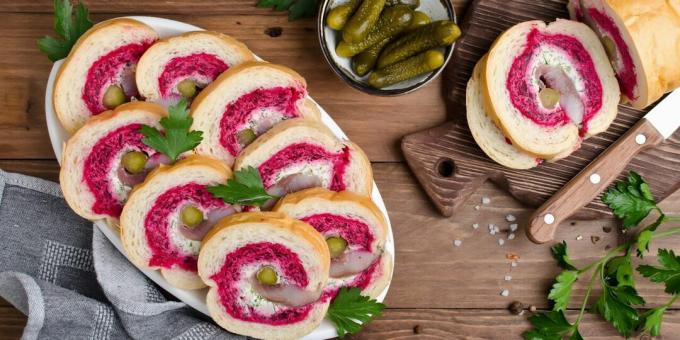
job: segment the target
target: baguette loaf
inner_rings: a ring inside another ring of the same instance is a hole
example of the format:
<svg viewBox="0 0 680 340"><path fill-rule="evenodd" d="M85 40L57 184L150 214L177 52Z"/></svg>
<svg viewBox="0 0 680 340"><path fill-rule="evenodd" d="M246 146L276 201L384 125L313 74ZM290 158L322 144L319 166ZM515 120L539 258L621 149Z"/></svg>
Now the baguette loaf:
<svg viewBox="0 0 680 340"><path fill-rule="evenodd" d="M269 300L258 292L258 273L265 268L274 269L276 285L269 287L275 289L286 289L294 292L283 298L290 299L295 295L320 294L328 279L330 261L329 250L322 236L308 224L289 218L280 213L266 212L251 212L237 214L224 218L206 236L199 255L198 266L199 275L210 288L206 302L212 318L222 327L232 332L261 339L296 339L308 334L318 326L323 319L329 306L330 298L323 296L307 304L296 306Z"/></svg>
<svg viewBox="0 0 680 340"><path fill-rule="evenodd" d="M63 151L60 174L60 185L65 198L70 207L81 217L92 220L107 218L117 219L131 188L121 173L121 159L128 151L140 151L152 156L157 152L140 142L143 137L139 131L142 125L149 125L160 129L159 119L167 114L164 108L156 104L140 102L122 104L114 110L100 114L92 118L68 140Z"/></svg>
<svg viewBox="0 0 680 340"><path fill-rule="evenodd" d="M559 19L547 25L541 21L531 21L518 24L507 30L496 40L488 54L487 60L480 81L490 117L502 130L516 148L536 157L551 159L572 151L579 147L581 139L605 131L616 116L620 93L604 49L593 32L585 25L571 21Z"/></svg>
<svg viewBox="0 0 680 340"><path fill-rule="evenodd" d="M380 295L391 279L392 271L392 257L385 249L388 229L385 217L375 204L367 197L348 192L335 192L320 188L314 188L287 195L278 202L274 210L310 224L327 239L331 237L341 237L346 243L346 248L341 256L337 256L331 260L331 268L335 267L335 271L340 272L348 257L344 256L353 251L364 251L372 253L375 259L359 272L342 275L333 275L333 269L327 285L326 291L333 295L342 287L359 287L365 295L376 298Z"/></svg>
<svg viewBox="0 0 680 340"><path fill-rule="evenodd" d="M144 52L158 37L157 33L150 27L143 23L133 19L125 18L116 18L98 23L80 37L61 66L56 77L53 94L53 103L54 109L63 127L72 134L83 126L89 117L100 113L106 110L103 101L104 95L110 85L115 85L121 87L127 100L138 95L134 81L134 70L138 60Z"/></svg>
<svg viewBox="0 0 680 340"><path fill-rule="evenodd" d="M229 36L217 32L197 31L162 39L149 48L140 59L136 71L136 82L140 95L148 101L158 101L163 102L177 100L182 96L176 87L180 82L188 79L193 81L199 88L203 88L213 81L217 76L226 70L245 61L253 60L254 56L244 44Z"/></svg>
<svg viewBox="0 0 680 340"><path fill-rule="evenodd" d="M337 139L328 128L320 123L301 119L292 119L278 124L246 148L236 160L234 169L239 170L251 166L258 169L267 190L277 189L276 196L313 187L321 187L336 191L349 191L364 195L370 195L373 186L371 165L363 151L354 143Z"/></svg>
<svg viewBox="0 0 680 340"><path fill-rule="evenodd" d="M123 209L120 220L121 238L126 253L131 262L140 268L147 269L159 269L164 278L174 286L184 289L198 289L206 287L197 275L197 258L201 241L187 237L181 211L188 206L196 208L205 216L209 216L204 223L210 223L211 212L230 209L226 203L207 192L206 187L210 185L224 184L232 175L230 169L219 161L199 156L190 156L171 166L162 166L147 176L146 180L132 191L128 200Z"/></svg>
<svg viewBox="0 0 680 340"><path fill-rule="evenodd" d="M228 70L200 93L191 106L191 114L194 119L193 128L204 132L203 142L196 148L197 153L222 160L231 165L242 149L254 139L282 120L299 117L315 120L319 120L319 113L315 104L306 98L307 93L305 80L294 71L283 66L262 62L246 62Z"/></svg>

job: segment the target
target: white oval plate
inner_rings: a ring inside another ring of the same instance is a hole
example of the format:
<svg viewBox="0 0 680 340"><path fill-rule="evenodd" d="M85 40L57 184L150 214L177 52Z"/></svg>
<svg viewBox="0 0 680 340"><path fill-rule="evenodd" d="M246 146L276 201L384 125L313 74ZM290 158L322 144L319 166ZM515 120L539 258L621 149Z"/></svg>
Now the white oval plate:
<svg viewBox="0 0 680 340"><path fill-rule="evenodd" d="M55 77L63 61L56 61L53 66L48 79L45 97L45 108L48 131L53 150L59 163L61 163L63 146L70 136L60 123L53 108L52 95ZM168 292L183 302L204 314L209 315L205 301L207 289L195 290L185 290L174 287L167 282L157 270L149 270L139 269L149 278ZM162 38L172 36L191 31L199 31L204 29L185 23L162 18L141 16L130 17L145 23L155 29ZM394 243L390 221L382 198L374 181L372 195L372 199L386 217L388 225L388 233L385 248L392 256L394 264ZM322 323L312 332L302 339L329 339L337 336L334 326L328 319L324 319ZM119 251L127 257L123 249L118 231L108 226L102 219L94 223L107 237ZM337 137L344 140L348 140L346 135L323 108L314 102L320 110L323 123L328 126ZM378 298L378 301L383 302L389 288L389 284Z"/></svg>

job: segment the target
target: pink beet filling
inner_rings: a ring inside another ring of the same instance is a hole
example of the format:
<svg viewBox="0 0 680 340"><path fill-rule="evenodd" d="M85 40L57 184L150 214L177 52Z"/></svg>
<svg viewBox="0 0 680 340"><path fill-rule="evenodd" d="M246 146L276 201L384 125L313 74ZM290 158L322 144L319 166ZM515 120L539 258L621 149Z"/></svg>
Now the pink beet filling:
<svg viewBox="0 0 680 340"><path fill-rule="evenodd" d="M220 143L232 156L236 156L241 151L242 147L237 139L238 132L243 129L257 110L267 108L279 112L281 116L280 120L299 117L300 113L297 107L297 102L305 96L305 91L299 88L291 87L273 87L275 88L259 89L243 95L233 102L227 104L223 115L220 122Z"/></svg>
<svg viewBox="0 0 680 340"><path fill-rule="evenodd" d="M562 50L576 64L576 68L584 82L584 93L581 97L583 101L584 111L581 133L587 132L587 123L602 106L602 86L600 81L597 77L596 69L591 57L583 45L576 38L562 34L544 34L534 28L528 35L526 47L522 53L515 58L508 74L506 84L512 104L523 115L539 125L549 127L561 126L570 122L570 118L561 106L557 106L554 110L544 110L538 100L538 93L531 87L531 80L534 76L531 72L531 67L541 47L548 45Z"/></svg>
<svg viewBox="0 0 680 340"><path fill-rule="evenodd" d="M110 174L113 167L118 167L118 164L114 164L114 160L119 154L124 149L132 151L142 151L151 156L156 153L142 142L143 135L139 131L142 125L140 124L131 124L119 128L111 132L96 142L89 154L85 160L83 168L83 178L95 199L92 209L95 214L103 214L118 218L122 209L122 202L113 195L111 184Z"/></svg>
<svg viewBox="0 0 680 340"><path fill-rule="evenodd" d="M172 88L180 81L186 79L195 79L193 80L208 79L211 83L218 75L227 70L229 66L223 61L214 55L206 53L195 53L187 56L172 58L165 66L158 80L159 89L162 97L166 97L172 92Z"/></svg>
<svg viewBox="0 0 680 340"><path fill-rule="evenodd" d="M637 86L637 77L633 60L626 43L618 27L610 17L594 8L590 8L588 11L589 16L594 20L595 24L611 38L614 42L618 51L618 55L621 59L621 66L616 67L616 76L622 93L632 101L637 100L635 93Z"/></svg>
<svg viewBox="0 0 680 340"><path fill-rule="evenodd" d="M237 283L242 280L250 280L250 278L241 277L241 268L250 265L273 265L283 272L278 274L288 282L303 288L308 285L308 277L299 257L288 248L280 244L267 242L260 242L246 245L239 248L226 255L224 263L220 270L210 278L217 284L218 293L221 303L228 314L237 319L244 321L272 325L288 325L304 320L312 309L313 304L293 308L281 307L273 315L263 315L251 306L243 306Z"/></svg>
<svg viewBox="0 0 680 340"><path fill-rule="evenodd" d="M172 243L169 235L171 215L178 214L179 209L187 203L208 210L225 206L225 203L208 192L205 185L194 183L189 183L169 189L157 197L152 207L147 213L144 220L145 236L152 253L149 265L167 268L177 266L186 270L195 272L197 268L197 257L193 254L188 254L179 249Z"/></svg>
<svg viewBox="0 0 680 340"><path fill-rule="evenodd" d="M325 236L338 235L347 241L350 246L359 246L361 250L370 251L374 238L367 224L362 221L343 216L326 213L321 213L301 218L301 220L310 224L318 231Z"/></svg>
<svg viewBox="0 0 680 340"><path fill-rule="evenodd" d="M275 175L288 166L301 163L330 162L332 165L332 176L329 189L335 191L341 191L345 190L344 175L350 160L349 147L344 147L340 153L329 152L320 146L308 143L291 144L276 153L269 159L259 166L259 171L264 184L267 189L274 185Z"/></svg>
<svg viewBox="0 0 680 340"><path fill-rule="evenodd" d="M148 42L124 45L112 51L96 60L88 71L85 85L83 89L82 98L90 112L95 115L106 110L103 104L103 96L107 87L112 84L119 84L121 75L126 67L134 67L137 63L140 57L153 42L148 40ZM125 94L128 99L138 93L126 93L133 92L128 90Z"/></svg>

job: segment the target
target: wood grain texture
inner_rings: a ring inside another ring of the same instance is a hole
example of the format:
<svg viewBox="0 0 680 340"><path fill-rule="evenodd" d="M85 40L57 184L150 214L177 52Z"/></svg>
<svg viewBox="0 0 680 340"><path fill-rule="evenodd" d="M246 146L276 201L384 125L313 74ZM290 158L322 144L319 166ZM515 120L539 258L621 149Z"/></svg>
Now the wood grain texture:
<svg viewBox="0 0 680 340"><path fill-rule="evenodd" d="M456 44L451 65L446 73L447 96L451 120L439 126L407 136L401 142L406 160L432 200L443 215L451 216L485 181L489 180L504 188L514 197L530 206L539 206L638 121L645 112L621 106L617 118L607 131L584 141L580 149L565 159L552 163L545 163L531 170L515 170L504 167L489 159L476 144L465 122L465 89L473 67L489 47L499 33L517 23L532 19L552 21L557 17L566 17L566 1L558 0L533 1L527 0L475 0L471 5L462 27L463 35ZM648 181L656 198L663 199L680 188L680 131L658 147L642 152L626 167L625 172L632 170L640 172ZM577 218L592 218L610 214L610 210L597 197L577 213Z"/></svg>

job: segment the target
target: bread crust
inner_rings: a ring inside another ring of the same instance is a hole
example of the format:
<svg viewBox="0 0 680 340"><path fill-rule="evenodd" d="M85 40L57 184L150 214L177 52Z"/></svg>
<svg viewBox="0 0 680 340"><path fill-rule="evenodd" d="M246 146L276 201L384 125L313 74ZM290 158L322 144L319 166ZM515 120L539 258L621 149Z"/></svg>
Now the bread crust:
<svg viewBox="0 0 680 340"><path fill-rule="evenodd" d="M74 181L70 176L82 173L82 161L90 153L84 153L81 148L89 145L87 139L91 135L93 130L99 126L104 125L114 124L120 119L124 119L127 112L143 112L150 115L157 121L161 118L167 115L167 111L161 106L153 103L139 102L133 102L120 105L116 109L107 111L93 117L66 142L63 150L60 173L60 181L61 189L67 202L74 212L84 218L94 221L109 216L96 214L90 210L90 205L84 203L82 194L78 193L77 186L84 185L81 180ZM79 169L72 169L75 165Z"/></svg>
<svg viewBox="0 0 680 340"><path fill-rule="evenodd" d="M101 31L114 26L123 26L127 25L136 27L142 30L148 30L147 34L153 32L156 40L159 36L151 27L137 20L129 18L114 18L96 24L81 36L76 42L56 74L52 96L53 108L62 125L68 132L73 133L80 128L80 125L72 123L69 116L74 113L65 111L69 110L61 104L60 96L64 95L63 87L72 87L74 84L62 82L65 72L71 69L74 62L74 56L80 53L87 41ZM86 81L82 79L83 85ZM85 50L81 53L88 53Z"/></svg>

